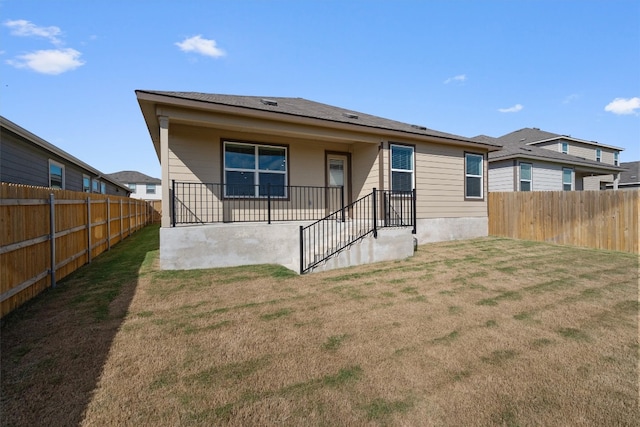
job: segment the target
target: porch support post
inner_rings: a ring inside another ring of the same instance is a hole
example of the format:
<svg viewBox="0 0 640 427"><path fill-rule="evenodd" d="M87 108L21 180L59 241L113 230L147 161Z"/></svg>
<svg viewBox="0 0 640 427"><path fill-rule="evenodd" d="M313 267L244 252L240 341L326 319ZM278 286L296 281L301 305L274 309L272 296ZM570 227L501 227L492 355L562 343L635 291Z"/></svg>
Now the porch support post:
<svg viewBox="0 0 640 427"><path fill-rule="evenodd" d="M171 225L170 193L169 166L169 120L167 116L158 116L159 125L160 147L160 152L162 191L162 210L161 227L170 227Z"/></svg>

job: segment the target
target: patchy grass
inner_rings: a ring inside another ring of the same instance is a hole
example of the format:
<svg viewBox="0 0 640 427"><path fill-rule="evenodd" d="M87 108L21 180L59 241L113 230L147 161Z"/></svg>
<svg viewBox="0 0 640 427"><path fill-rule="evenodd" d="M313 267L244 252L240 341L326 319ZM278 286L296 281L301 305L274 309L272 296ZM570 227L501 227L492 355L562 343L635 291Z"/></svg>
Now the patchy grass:
<svg viewBox="0 0 640 427"><path fill-rule="evenodd" d="M412 259L300 276L280 266L258 266L186 271L159 271L157 267L157 227L132 236L108 254L3 321L2 332L2 425L373 425L556 425L559 420L580 420L581 425L635 425L638 418L638 256L497 238L422 245Z"/></svg>

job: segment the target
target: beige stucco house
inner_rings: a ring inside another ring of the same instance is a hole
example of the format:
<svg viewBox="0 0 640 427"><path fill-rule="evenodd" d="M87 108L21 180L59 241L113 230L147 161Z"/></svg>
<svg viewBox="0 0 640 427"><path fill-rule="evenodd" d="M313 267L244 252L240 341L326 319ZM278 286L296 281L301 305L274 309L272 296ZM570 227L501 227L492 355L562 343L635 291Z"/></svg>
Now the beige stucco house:
<svg viewBox="0 0 640 427"><path fill-rule="evenodd" d="M298 98L279 98L138 90L136 95L162 167L162 216L160 260L163 269L183 269L265 263L278 263L299 272L318 270L409 256L413 252L414 244L475 237L488 235L487 206L487 155L501 147L497 143L480 141Z"/></svg>

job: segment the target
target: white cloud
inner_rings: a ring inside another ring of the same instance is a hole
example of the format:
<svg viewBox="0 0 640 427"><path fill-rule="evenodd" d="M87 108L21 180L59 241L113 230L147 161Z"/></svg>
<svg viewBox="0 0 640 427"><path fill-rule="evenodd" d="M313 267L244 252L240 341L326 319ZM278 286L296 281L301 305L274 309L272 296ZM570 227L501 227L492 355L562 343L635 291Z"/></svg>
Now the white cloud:
<svg viewBox="0 0 640 427"><path fill-rule="evenodd" d="M520 104L517 104L513 106L508 108L504 108L498 109L499 112L504 113L513 113L521 111L524 107Z"/></svg>
<svg viewBox="0 0 640 427"><path fill-rule="evenodd" d="M9 20L4 22L5 26L11 29L11 34L16 36L31 37L31 36L47 38L52 43L56 45L60 44L58 37L62 32L59 27L54 26L46 27L40 27L26 20Z"/></svg>
<svg viewBox="0 0 640 427"><path fill-rule="evenodd" d="M74 49L69 48L65 49L40 50L17 57L17 60L8 60L7 63L17 68L27 68L39 73L46 74L55 75L70 71L84 65L84 61L79 60L81 53Z"/></svg>
<svg viewBox="0 0 640 427"><path fill-rule="evenodd" d="M460 74L462 75L457 75L453 77L447 78L444 82L444 84L448 84L453 82L457 82L461 83L465 81L466 81L467 78L465 74Z"/></svg>
<svg viewBox="0 0 640 427"><path fill-rule="evenodd" d="M635 111L640 109L640 97L634 97L629 99L621 98L616 98L606 106L605 106L604 110L615 114L622 115L638 114L640 111Z"/></svg>
<svg viewBox="0 0 640 427"><path fill-rule="evenodd" d="M211 57L216 58L226 55L225 51L217 47L215 40L202 39L201 34L193 37L188 38L181 42L175 43L183 52L192 52Z"/></svg>

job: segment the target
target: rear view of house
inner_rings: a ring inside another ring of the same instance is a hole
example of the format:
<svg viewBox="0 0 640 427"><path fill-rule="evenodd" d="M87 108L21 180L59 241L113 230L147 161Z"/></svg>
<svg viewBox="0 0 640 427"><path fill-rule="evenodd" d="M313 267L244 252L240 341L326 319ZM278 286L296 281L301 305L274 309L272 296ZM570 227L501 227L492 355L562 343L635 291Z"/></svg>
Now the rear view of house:
<svg viewBox="0 0 640 427"><path fill-rule="evenodd" d="M473 141L463 137L298 98L280 98L137 90L136 95L162 167L162 217L160 261L163 268L199 268L273 262L301 272L325 268L332 262L339 266L406 257L412 253L414 236L419 243L487 236L487 154L500 148L496 142Z"/></svg>

